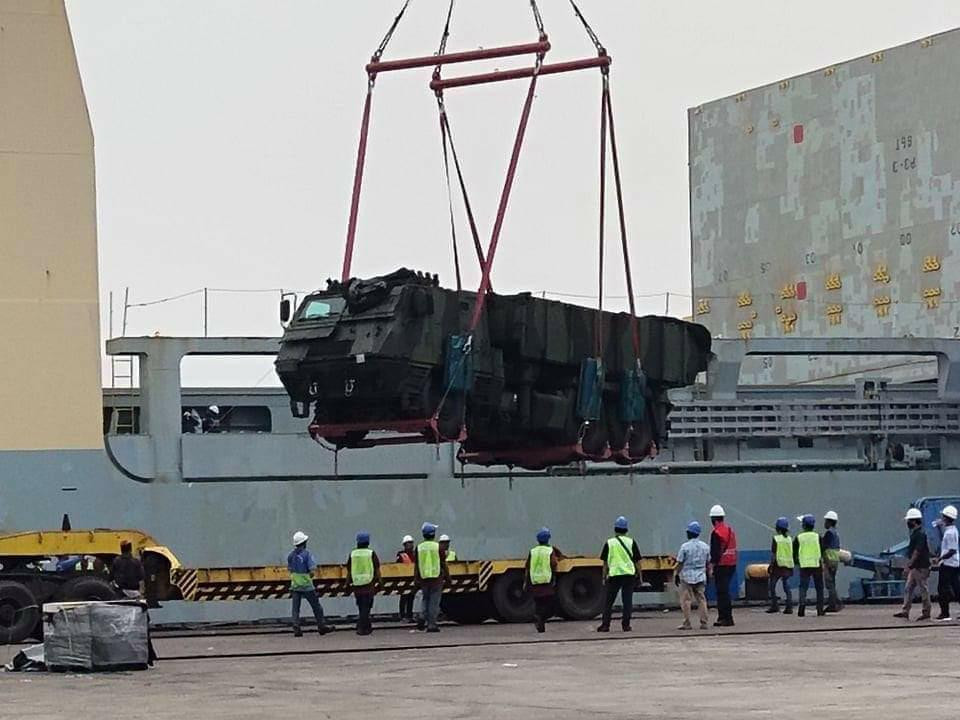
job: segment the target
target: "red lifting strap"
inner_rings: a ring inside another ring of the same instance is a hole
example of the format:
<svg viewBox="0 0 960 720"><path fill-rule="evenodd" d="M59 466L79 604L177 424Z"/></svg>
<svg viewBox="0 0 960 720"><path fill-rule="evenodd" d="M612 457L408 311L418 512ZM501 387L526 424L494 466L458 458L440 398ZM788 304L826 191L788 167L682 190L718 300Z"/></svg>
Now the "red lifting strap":
<svg viewBox="0 0 960 720"><path fill-rule="evenodd" d="M528 67L453 78L435 79L430 84L430 88L435 91L439 91L451 88L517 79L528 78L534 74L534 67ZM609 55L591 58L550 64L544 64L539 70L538 75L544 75L561 73L600 67L602 68L609 67L612 61Z"/></svg>
<svg viewBox="0 0 960 720"><path fill-rule="evenodd" d="M367 74L374 75L384 72L473 61L527 54L542 54L550 50L550 43L546 39L534 43L530 43L474 50L386 61L373 61L366 66Z"/></svg>

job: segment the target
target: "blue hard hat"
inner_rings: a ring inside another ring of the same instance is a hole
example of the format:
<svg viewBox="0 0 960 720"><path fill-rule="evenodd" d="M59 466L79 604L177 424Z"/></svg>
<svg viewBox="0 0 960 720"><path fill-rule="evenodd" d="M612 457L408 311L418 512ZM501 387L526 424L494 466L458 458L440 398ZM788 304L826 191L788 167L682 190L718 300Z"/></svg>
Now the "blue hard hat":
<svg viewBox="0 0 960 720"><path fill-rule="evenodd" d="M437 526L429 522L424 522L422 526L421 531L423 535L431 535L436 534Z"/></svg>
<svg viewBox="0 0 960 720"><path fill-rule="evenodd" d="M687 532L694 535L699 536L701 533L701 527L698 521L691 521L687 526Z"/></svg>
<svg viewBox="0 0 960 720"><path fill-rule="evenodd" d="M628 523L627 519L623 516L619 516L615 521L614 528L618 530L628 530Z"/></svg>
<svg viewBox="0 0 960 720"><path fill-rule="evenodd" d="M545 543L549 541L551 537L551 533L549 529L543 526L537 533L536 537L538 542Z"/></svg>
<svg viewBox="0 0 960 720"><path fill-rule="evenodd" d="M370 541L370 534L365 531L359 531L356 536L356 540L357 544L364 544L364 543L368 544Z"/></svg>
<svg viewBox="0 0 960 720"><path fill-rule="evenodd" d="M785 530L789 529L789 521L787 517L781 516L776 521L775 526L777 530Z"/></svg>
<svg viewBox="0 0 960 720"><path fill-rule="evenodd" d="M802 525L807 526L814 527L816 523L815 517L811 514L806 514L802 516Z"/></svg>

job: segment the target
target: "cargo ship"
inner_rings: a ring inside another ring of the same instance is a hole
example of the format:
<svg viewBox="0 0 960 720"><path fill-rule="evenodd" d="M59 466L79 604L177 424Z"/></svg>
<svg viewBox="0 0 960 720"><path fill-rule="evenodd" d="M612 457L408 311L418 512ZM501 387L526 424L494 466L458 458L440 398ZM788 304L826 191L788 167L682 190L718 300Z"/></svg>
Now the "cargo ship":
<svg viewBox="0 0 960 720"><path fill-rule="evenodd" d="M335 563L346 556L357 530L368 530L379 553L389 558L402 537L430 519L452 536L459 558L522 557L539 526L551 526L556 543L568 553L597 553L615 517L626 514L640 547L652 554L673 553L683 540L683 527L720 502L739 534L744 562L766 555L772 522L777 516L836 510L845 547L875 551L901 540L903 509L922 496L957 495L960 443L960 341L901 337L785 336L716 339L704 383L673 391L668 442L656 456L631 465L574 463L534 470L461 464L456 442L328 450L311 438L307 420L294 417L284 389L182 388L180 362L191 355L277 355L279 337L124 337L108 340L105 351L113 358L132 358L130 388L102 389L93 137L65 11L56 1L29 18L0 0L5 36L22 39L3 51L5 107L0 163L16 183L0 190L0 217L4 217L3 261L0 265L0 397L6 410L0 423L0 533L59 527L66 513L74 528L137 527L169 545L188 566L276 565L285 556L293 530L307 530L318 560ZM882 373L813 384L740 385L744 359L811 356L925 357L937 371L923 382L892 383ZM168 604L156 615L160 621L248 619L285 614L284 602L259 601L246 603ZM218 432L185 432L184 412L219 406ZM858 571L844 568L841 579L852 580Z"/></svg>

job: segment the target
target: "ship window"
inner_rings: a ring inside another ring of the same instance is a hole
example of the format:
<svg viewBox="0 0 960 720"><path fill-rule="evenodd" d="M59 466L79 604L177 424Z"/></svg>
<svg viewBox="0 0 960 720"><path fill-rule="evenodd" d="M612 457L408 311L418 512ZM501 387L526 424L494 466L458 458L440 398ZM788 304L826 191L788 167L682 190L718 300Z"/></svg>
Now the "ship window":
<svg viewBox="0 0 960 720"><path fill-rule="evenodd" d="M330 298L309 300L302 312L300 320L311 320L323 318L342 312L345 302L343 298L335 297Z"/></svg>

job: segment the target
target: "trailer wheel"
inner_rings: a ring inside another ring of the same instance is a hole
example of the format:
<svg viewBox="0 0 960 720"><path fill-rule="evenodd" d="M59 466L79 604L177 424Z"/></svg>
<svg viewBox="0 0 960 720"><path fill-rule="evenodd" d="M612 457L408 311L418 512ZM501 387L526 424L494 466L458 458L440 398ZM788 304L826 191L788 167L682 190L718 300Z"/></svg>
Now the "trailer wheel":
<svg viewBox="0 0 960 720"><path fill-rule="evenodd" d="M105 601L117 599L117 595L112 585L104 579L90 576L80 576L65 583L56 594L57 601Z"/></svg>
<svg viewBox="0 0 960 720"><path fill-rule="evenodd" d="M468 625L480 624L493 616L493 609L488 596L480 593L472 593L468 594L444 594L441 599L441 609L444 615L457 624Z"/></svg>
<svg viewBox="0 0 960 720"><path fill-rule="evenodd" d="M39 622L40 616L40 610L34 597L30 590L20 583L10 581L0 582L0 643L18 643L29 637Z"/></svg>
<svg viewBox="0 0 960 720"><path fill-rule="evenodd" d="M605 588L599 568L593 569L581 568L565 573L559 577L557 591L557 601L562 615L568 619L577 620L589 620L602 613L606 597Z"/></svg>
<svg viewBox="0 0 960 720"><path fill-rule="evenodd" d="M495 580L492 590L492 600L498 615L504 622L528 622L533 620L535 606L531 596L523 591L524 575L522 571L514 570L505 573Z"/></svg>

